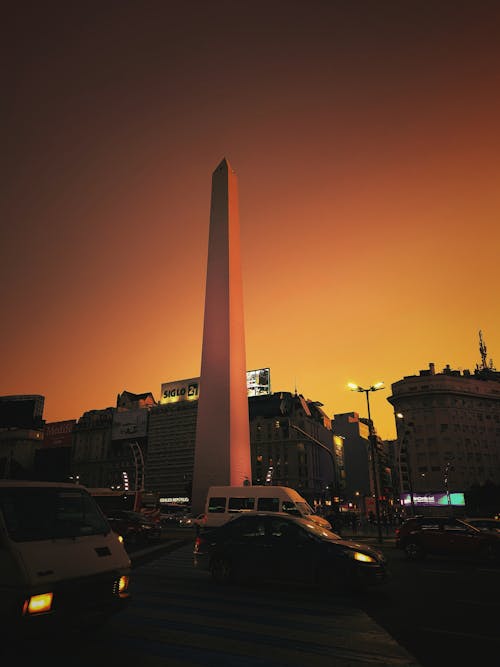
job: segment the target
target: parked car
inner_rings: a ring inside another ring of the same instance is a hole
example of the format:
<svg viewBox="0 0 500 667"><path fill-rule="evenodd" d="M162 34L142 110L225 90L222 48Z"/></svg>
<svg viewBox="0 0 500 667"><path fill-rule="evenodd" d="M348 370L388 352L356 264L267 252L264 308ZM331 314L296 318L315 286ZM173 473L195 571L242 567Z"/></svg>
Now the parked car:
<svg viewBox="0 0 500 667"><path fill-rule="evenodd" d="M312 520L281 513L245 512L219 527L202 528L194 542L194 567L209 572L215 581L222 584L234 581L247 582L253 580L309 584L332 590L344 588L360 589L372 584L378 584L384 581L388 575L385 557L381 552L367 545L344 539Z"/></svg>
<svg viewBox="0 0 500 667"><path fill-rule="evenodd" d="M182 518L179 514L175 513L171 514L167 513L160 513L160 523L163 528L173 528L178 527L181 518Z"/></svg>
<svg viewBox="0 0 500 667"><path fill-rule="evenodd" d="M483 531L491 531L500 532L500 519L491 517L468 517L463 519L467 523Z"/></svg>
<svg viewBox="0 0 500 667"><path fill-rule="evenodd" d="M192 515L188 514L180 517L178 522L178 526L181 528L192 528L195 526L194 522L194 518Z"/></svg>
<svg viewBox="0 0 500 667"><path fill-rule="evenodd" d="M396 547L405 551L408 558L412 560L421 559L429 555L467 559L500 560L500 533L485 532L458 518L439 516L417 516L405 520L396 531Z"/></svg>
<svg viewBox="0 0 500 667"><path fill-rule="evenodd" d="M108 514L108 521L111 526L112 530L122 536L126 546L131 545L145 544L159 541L162 533L161 526L156 522L141 513L127 510L117 510Z"/></svg>
<svg viewBox="0 0 500 667"><path fill-rule="evenodd" d="M173 503L166 503L161 506L160 515L160 522L164 528L168 528L179 527L184 518L191 516L190 506L185 504Z"/></svg>

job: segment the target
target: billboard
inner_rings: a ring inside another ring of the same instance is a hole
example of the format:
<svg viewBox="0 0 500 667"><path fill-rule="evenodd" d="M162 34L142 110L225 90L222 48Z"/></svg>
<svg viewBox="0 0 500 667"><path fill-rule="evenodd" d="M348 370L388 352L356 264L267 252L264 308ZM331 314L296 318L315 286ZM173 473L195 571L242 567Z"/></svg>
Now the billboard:
<svg viewBox="0 0 500 667"><path fill-rule="evenodd" d="M175 403L181 401L188 401L199 400L200 377L197 378L192 378L174 382L164 383L161 386L161 391L160 404Z"/></svg>
<svg viewBox="0 0 500 667"><path fill-rule="evenodd" d="M460 492L454 493L450 493L449 498L446 493L441 492L437 493L428 493L424 494L414 493L413 496L414 505L416 506L439 507L448 505L455 506L465 506L465 502L464 493ZM400 501L402 505L407 506L411 505L411 497L408 492L400 497Z"/></svg>
<svg viewBox="0 0 500 667"><path fill-rule="evenodd" d="M164 404L175 403L181 401L193 401L199 399L200 391L200 377L196 377L178 381L165 383L161 384L161 393L159 403ZM270 368L264 368L248 371L246 372L247 392L247 396L257 396L271 393L270 382Z"/></svg>
<svg viewBox="0 0 500 667"><path fill-rule="evenodd" d="M147 431L148 409L134 409L136 410L116 411L113 416L112 431L112 440L118 440L139 438L147 436Z"/></svg>
<svg viewBox="0 0 500 667"><path fill-rule="evenodd" d="M260 369L252 370L246 372L247 386L247 392L248 396L268 395L271 393L270 380L270 368L264 368Z"/></svg>
<svg viewBox="0 0 500 667"><path fill-rule="evenodd" d="M72 444L72 437L73 429L76 423L75 419L69 420L54 422L47 422L44 426L44 441L43 443L44 447L70 447Z"/></svg>

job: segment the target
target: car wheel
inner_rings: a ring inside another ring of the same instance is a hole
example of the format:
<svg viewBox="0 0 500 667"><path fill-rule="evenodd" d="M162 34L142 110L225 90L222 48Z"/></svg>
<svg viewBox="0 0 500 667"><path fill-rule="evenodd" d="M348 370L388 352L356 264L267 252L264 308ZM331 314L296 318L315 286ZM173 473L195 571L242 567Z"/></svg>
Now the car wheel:
<svg viewBox="0 0 500 667"><path fill-rule="evenodd" d="M406 544L404 549L407 557L410 560L422 560L425 556L424 552L422 548L416 541L411 541Z"/></svg>
<svg viewBox="0 0 500 667"><path fill-rule="evenodd" d="M233 578L232 568L230 562L226 558L222 557L217 557L212 561L210 569L211 575L214 581L219 584L226 584L230 582Z"/></svg>

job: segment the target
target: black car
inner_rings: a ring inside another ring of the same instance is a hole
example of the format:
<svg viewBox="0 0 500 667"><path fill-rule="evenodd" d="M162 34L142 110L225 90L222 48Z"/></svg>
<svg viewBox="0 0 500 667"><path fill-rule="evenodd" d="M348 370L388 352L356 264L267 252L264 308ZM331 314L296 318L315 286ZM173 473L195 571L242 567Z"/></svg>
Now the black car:
<svg viewBox="0 0 500 667"><path fill-rule="evenodd" d="M385 557L381 552L369 546L344 539L310 520L281 513L268 513L248 512L237 516L220 527L201 529L194 546L194 566L199 569L209 571L216 582L221 583L236 581L273 581L316 585L331 590L344 588L359 589L383 582L388 576Z"/></svg>
<svg viewBox="0 0 500 667"><path fill-rule="evenodd" d="M122 536L126 546L141 545L160 541L162 534L161 526L150 518L139 512L124 510L117 510L108 514L107 518L112 530Z"/></svg>

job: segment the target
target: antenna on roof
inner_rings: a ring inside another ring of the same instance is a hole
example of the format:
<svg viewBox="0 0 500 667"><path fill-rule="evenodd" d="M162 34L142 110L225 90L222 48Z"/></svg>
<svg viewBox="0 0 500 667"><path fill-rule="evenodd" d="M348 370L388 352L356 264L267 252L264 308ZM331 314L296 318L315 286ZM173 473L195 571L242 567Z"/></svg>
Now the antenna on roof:
<svg viewBox="0 0 500 667"><path fill-rule="evenodd" d="M483 331L479 330L479 349L481 357L481 364L480 368L482 369L486 369L487 367L487 348L482 336L482 332Z"/></svg>
<svg viewBox="0 0 500 667"><path fill-rule="evenodd" d="M490 357L489 363L487 363L487 348L485 343L483 339L482 332L483 331L479 330L479 349L481 357L481 364L477 366L478 370L494 370L493 361Z"/></svg>

